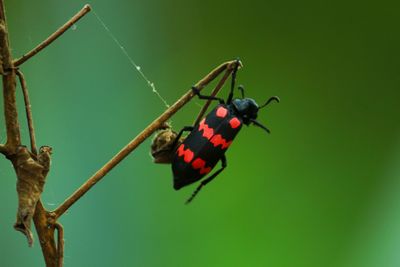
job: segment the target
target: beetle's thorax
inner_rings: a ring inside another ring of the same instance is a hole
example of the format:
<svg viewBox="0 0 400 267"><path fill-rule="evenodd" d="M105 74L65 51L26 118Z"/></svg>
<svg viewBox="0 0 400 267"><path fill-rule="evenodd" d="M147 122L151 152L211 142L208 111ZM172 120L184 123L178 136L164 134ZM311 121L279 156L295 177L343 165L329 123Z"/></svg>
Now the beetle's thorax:
<svg viewBox="0 0 400 267"><path fill-rule="evenodd" d="M256 119L258 114L259 107L255 100L250 98L245 98L241 99L234 99L231 104L235 113L237 113L235 115L241 118L242 118L244 124L249 125L252 119Z"/></svg>

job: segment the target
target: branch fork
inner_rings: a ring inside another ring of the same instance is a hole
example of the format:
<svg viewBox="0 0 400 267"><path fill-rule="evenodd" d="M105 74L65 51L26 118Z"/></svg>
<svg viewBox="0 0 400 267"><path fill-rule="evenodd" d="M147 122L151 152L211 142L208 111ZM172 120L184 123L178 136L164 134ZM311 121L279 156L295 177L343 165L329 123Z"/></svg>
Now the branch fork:
<svg viewBox="0 0 400 267"><path fill-rule="evenodd" d="M49 45L91 10L90 6L86 5L75 15L61 27L40 44L18 59L13 60L11 56L3 0L0 0L0 73L3 79L3 91L5 123L7 135L7 140L5 144L0 144L0 152L11 161L16 173L17 179L18 205L17 217L14 228L23 233L27 238L30 247L33 242L33 236L31 230L31 223L33 219L47 267L59 267L63 266L64 244L64 230L58 219L110 171L115 167L135 149L156 131L165 126L166 122L179 110L194 97L193 91L189 90L169 108L151 123L92 176L57 208L53 212L45 209L40 199L51 164L52 147L42 146L37 152L35 133L32 114L27 85L23 73L19 70L20 66ZM30 150L21 143L20 130L18 119L16 97L16 88L17 76L23 92L30 139ZM223 63L194 85L201 90L222 73L224 74L212 94L217 94L227 79L240 61L234 60ZM202 116L207 108L207 104L200 112L198 116ZM57 240L54 238L57 233Z"/></svg>

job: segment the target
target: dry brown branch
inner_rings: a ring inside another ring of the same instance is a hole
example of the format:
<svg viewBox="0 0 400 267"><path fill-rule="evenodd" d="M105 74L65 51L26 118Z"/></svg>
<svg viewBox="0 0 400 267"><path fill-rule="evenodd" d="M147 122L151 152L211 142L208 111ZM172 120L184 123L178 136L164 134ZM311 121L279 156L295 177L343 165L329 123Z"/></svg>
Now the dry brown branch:
<svg viewBox="0 0 400 267"><path fill-rule="evenodd" d="M185 94L161 115L149 125L137 136L121 150L108 162L101 168L68 198L54 211L56 218L60 217L64 213L79 199L98 182L110 171L118 164L137 147L157 130L173 115L188 102L189 102L195 94L190 90ZM202 79L195 86L201 90L203 88L213 80L221 73L225 70L232 70L237 63L237 61L235 60L224 63L215 69Z"/></svg>
<svg viewBox="0 0 400 267"><path fill-rule="evenodd" d="M227 69L224 75L213 90L210 95L211 96L216 96L223 86L228 78L231 74L233 70L231 69ZM209 106L212 100L208 99L201 109L196 119L193 124L193 125L197 125L200 121L202 117L203 117Z"/></svg>
<svg viewBox="0 0 400 267"><path fill-rule="evenodd" d="M232 72L232 70L227 70L224 75L221 79L217 85L213 90L210 95L210 96L215 97L221 89L225 82L231 74ZM198 114L195 121L194 121L193 125L197 125L200 121L202 117L203 117L212 101L211 99L208 99L201 109Z"/></svg>
<svg viewBox="0 0 400 267"><path fill-rule="evenodd" d="M31 103L30 105L29 95L25 79L23 73L19 70L17 70L16 73L20 81L21 86L24 98L25 108L28 125L29 133L30 136L31 150L33 154L37 155L37 151L35 133L34 129L33 120L31 109Z"/></svg>
<svg viewBox="0 0 400 267"><path fill-rule="evenodd" d="M7 136L7 140L5 146L5 154L12 154L18 145L19 146L21 144L16 103L16 77L13 64L9 45L9 41L6 20L3 0L0 0L0 53L2 61L2 68L3 72L2 76L3 86L3 91L4 111L6 128Z"/></svg>
<svg viewBox="0 0 400 267"><path fill-rule="evenodd" d="M45 40L30 51L22 56L22 57L14 61L14 66L19 66L32 57L38 53L49 45L59 37L73 25L91 10L91 9L90 5L86 4L81 10L62 26L51 35Z"/></svg>
<svg viewBox="0 0 400 267"><path fill-rule="evenodd" d="M236 74L236 71L243 66L241 61L238 58L237 60L237 68L236 70L232 69L227 69L227 70L224 75L213 90L210 95L210 96L215 97L219 92L222 88L228 78L232 73L233 72L235 72L233 75L237 75ZM204 105L200 111L198 115L195 120L193 125L197 125L200 121L206 112L212 100L210 98ZM233 77L232 81L233 83L233 79L234 79Z"/></svg>
<svg viewBox="0 0 400 267"><path fill-rule="evenodd" d="M24 233L28 240L30 246L33 241L32 234L30 229L32 218L35 224L46 265L52 267L57 267L62 266L63 244L62 242L63 234L62 230L55 220L53 214L46 211L40 200L40 196L43 190L46 177L50 169L50 160L51 148L47 146L41 147L38 156L36 153L36 148L33 128L32 117L27 91L27 87L24 79L22 73L19 73L20 80L24 95L28 120L28 125L31 136L31 143L32 151L21 145L20 130L18 119L16 97L16 74L18 72L13 63L11 55L3 0L0 0L0 72L3 82L3 90L4 112L7 137L6 143L0 145L0 152L6 156L11 162L15 170L17 178L18 206L17 217L15 225L15 229ZM16 64L20 64L30 58L48 45L63 33L66 29L90 10L90 6L86 6L77 15L44 42L22 58ZM58 245L57 247L54 238L54 230L57 226L58 232Z"/></svg>
<svg viewBox="0 0 400 267"><path fill-rule="evenodd" d="M61 224L57 222L54 226L55 226L55 229L57 229L57 242L58 258L58 262L59 266L57 267L61 267L63 266L64 250L64 232L63 228Z"/></svg>
<svg viewBox="0 0 400 267"><path fill-rule="evenodd" d="M58 267L60 266L58 261L59 257L59 252L58 252L54 237L54 231L55 227L53 218L50 213L45 210L41 201L39 200L37 204L33 220L34 220L35 227L39 238L39 242L41 246L43 256L47 267Z"/></svg>
<svg viewBox="0 0 400 267"><path fill-rule="evenodd" d="M0 153L4 154L12 163L17 177L18 207L15 229L24 233L30 246L33 241L31 227L32 218L36 228L45 262L47 267L59 267L63 266L64 244L64 229L56 220L110 171L147 138L158 129L173 115L189 101L194 95L192 91L187 92L173 105L147 127L89 179L75 192L60 205L54 212L50 212L45 209L40 198L48 174L50 170L52 149L48 146L43 146L37 151L33 123L33 119L26 82L22 73L16 67L35 55L50 44L60 36L77 21L90 11L90 6L86 5L78 13L59 29L43 42L18 60L13 61L11 56L3 0L0 0L0 71L3 81L4 112L7 137L6 144L0 144ZM23 92L31 145L31 151L21 144L20 130L18 119L16 97L16 75L19 78ZM195 85L200 90L225 71L225 75L214 90L216 94L238 63L237 61L228 61L215 69ZM57 243L54 235L57 229Z"/></svg>

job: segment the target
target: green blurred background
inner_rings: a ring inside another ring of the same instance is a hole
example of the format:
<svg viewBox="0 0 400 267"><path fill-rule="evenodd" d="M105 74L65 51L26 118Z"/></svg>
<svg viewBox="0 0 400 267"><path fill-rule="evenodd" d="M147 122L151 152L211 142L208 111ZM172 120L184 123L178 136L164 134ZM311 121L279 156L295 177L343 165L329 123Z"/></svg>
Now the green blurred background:
<svg viewBox="0 0 400 267"><path fill-rule="evenodd" d="M400 178L400 64L399 1L209 1L158 0L140 1L117 0L111 1L88 1L170 105L214 67L227 60L240 57L245 66L238 74L238 81L246 86L246 95L262 102L273 94L281 97L281 103L262 111L258 117L273 131L269 136L256 127L244 128L227 154L229 165L225 172L203 190L190 206L183 205L194 186L177 191L173 190L170 166L153 164L149 154L150 139L142 145L60 219L65 228L65 266L219 267L223 266L286 267L400 267ZM52 167L43 196L47 208L53 209L166 108L135 70L91 12L55 43L22 66L30 90L38 145L51 145L54 150ZM88 2L51 0L5 0L14 57L18 57L40 42ZM24 237L13 229L17 204L14 173L8 161L0 159L0 266L44 266L38 239L30 250ZM176 130L193 122L202 102L195 99L172 119ZM28 145L28 134L22 108L20 113L24 142ZM4 142L5 132L3 125L0 130L0 139Z"/></svg>

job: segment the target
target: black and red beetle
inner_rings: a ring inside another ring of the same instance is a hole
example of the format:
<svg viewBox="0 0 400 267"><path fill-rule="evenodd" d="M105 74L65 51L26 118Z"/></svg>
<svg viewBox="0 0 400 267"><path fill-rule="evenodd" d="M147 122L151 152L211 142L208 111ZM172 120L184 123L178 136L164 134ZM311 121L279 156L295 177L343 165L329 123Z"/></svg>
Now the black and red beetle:
<svg viewBox="0 0 400 267"><path fill-rule="evenodd" d="M270 133L268 129L256 120L259 110L267 105L273 100L279 102L279 98L275 96L268 99L264 105L260 106L253 99L244 97L244 90L242 86L238 86L242 94L242 98L233 99L233 92L235 85L236 68L233 73L230 93L226 101L218 97L201 95L199 91L196 87L192 87L193 92L201 99L212 100L217 100L220 104L213 109L208 115L197 124L193 126L187 126L182 129L176 137L174 143L171 147L175 150L174 156L172 158L173 186L176 190L200 180L209 173L214 168L218 161L221 161L221 168L205 179L200 184L193 193L186 203L190 203L200 190L204 186L211 181L224 170L227 165L225 153L240 130L243 124L248 125L252 123ZM183 131L190 131L189 135L181 142L180 142Z"/></svg>

